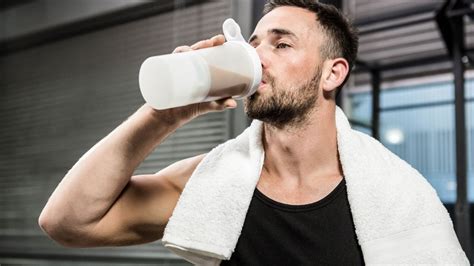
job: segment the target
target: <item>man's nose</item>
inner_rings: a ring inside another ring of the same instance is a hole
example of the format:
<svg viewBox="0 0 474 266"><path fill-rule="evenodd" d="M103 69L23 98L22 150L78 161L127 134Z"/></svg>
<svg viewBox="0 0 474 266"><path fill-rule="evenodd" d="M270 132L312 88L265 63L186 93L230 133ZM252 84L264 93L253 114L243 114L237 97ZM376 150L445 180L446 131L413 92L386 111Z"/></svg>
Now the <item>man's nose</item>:
<svg viewBox="0 0 474 266"><path fill-rule="evenodd" d="M261 44L256 47L255 48L260 59L262 67L262 69L266 69L266 68L268 64L268 57L267 52L263 46Z"/></svg>

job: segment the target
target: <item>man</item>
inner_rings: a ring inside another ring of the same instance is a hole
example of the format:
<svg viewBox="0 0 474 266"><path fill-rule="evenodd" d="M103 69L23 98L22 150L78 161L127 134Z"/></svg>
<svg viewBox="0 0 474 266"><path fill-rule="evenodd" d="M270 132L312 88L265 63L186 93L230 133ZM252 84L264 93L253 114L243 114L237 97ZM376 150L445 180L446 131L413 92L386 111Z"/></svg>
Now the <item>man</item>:
<svg viewBox="0 0 474 266"><path fill-rule="evenodd" d="M357 50L357 35L346 20L335 8L307 0L271 0L265 7L265 15L258 24L249 42L256 50L262 62L263 79L256 93L244 101L248 116L264 122L262 141L265 153L263 168L236 248L230 260L222 262L227 265L312 265L316 264L359 265L364 263L360 247L357 242L346 192L336 139L335 110L335 95L345 83L355 59ZM112 246L138 244L162 239L165 228L187 181L205 155L201 155L177 162L155 174L131 176L136 167L170 134L185 123L202 114L236 107L236 102L230 98L217 101L158 111L145 105L85 154L66 175L50 198L39 219L40 225L49 236L63 245L73 247ZM219 45L225 41L222 35L192 45L175 48L175 53ZM260 213L268 216L263 225Z"/></svg>

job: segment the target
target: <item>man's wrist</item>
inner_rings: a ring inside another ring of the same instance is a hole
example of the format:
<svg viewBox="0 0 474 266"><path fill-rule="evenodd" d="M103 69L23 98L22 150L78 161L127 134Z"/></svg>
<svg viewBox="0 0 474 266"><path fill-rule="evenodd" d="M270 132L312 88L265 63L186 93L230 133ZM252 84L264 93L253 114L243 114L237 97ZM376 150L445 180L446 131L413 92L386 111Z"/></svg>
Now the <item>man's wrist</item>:
<svg viewBox="0 0 474 266"><path fill-rule="evenodd" d="M155 109L147 104L144 104L139 110L139 112L151 118L153 122L155 122L159 125L173 128L177 128L183 125L190 120L192 119L190 118L186 119L179 116L176 111L175 111L171 109L159 110Z"/></svg>

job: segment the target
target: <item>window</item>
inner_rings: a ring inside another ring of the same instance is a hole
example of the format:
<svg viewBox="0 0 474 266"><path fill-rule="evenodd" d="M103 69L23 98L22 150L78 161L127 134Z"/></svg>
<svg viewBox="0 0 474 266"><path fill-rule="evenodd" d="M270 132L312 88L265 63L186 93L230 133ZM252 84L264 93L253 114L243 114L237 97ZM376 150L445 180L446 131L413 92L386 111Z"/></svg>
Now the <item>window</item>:
<svg viewBox="0 0 474 266"><path fill-rule="evenodd" d="M452 80L425 82L416 84L386 87L380 93L380 140L386 147L416 168L431 184L436 190L443 203L454 203L456 199L456 176L455 141L454 86ZM472 155L474 148L472 140L474 136L474 79L466 79L466 113L468 173L468 197L470 202L474 202L474 183ZM351 105L351 119L370 124L371 114L371 93L367 92L349 93L349 101ZM354 129L369 133L370 129L354 126Z"/></svg>

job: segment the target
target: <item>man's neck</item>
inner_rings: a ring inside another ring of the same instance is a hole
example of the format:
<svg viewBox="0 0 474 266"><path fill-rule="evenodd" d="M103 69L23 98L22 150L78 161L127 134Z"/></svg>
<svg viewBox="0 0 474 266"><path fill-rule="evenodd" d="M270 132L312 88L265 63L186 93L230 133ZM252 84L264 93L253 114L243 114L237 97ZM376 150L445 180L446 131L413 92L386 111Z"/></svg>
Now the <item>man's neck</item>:
<svg viewBox="0 0 474 266"><path fill-rule="evenodd" d="M263 143L265 151L264 169L262 171L262 177L267 178L266 182L283 184L288 187L295 188L316 184L324 182L328 179L341 178L342 172L338 157L335 118L335 106L325 106L323 110L321 106L310 116L304 125L298 128L280 129L264 124Z"/></svg>

